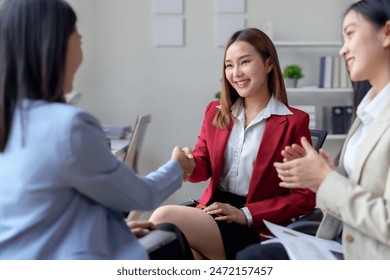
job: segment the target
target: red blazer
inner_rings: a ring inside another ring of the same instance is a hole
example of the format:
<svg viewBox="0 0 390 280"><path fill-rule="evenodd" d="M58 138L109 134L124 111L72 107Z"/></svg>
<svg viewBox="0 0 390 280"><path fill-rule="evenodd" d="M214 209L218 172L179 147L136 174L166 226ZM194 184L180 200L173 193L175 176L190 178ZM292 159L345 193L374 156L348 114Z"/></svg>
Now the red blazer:
<svg viewBox="0 0 390 280"><path fill-rule="evenodd" d="M300 143L300 139L303 135L310 141L310 132L308 128L309 120L308 114L295 108L288 107L293 114L283 116L273 115L267 120L264 132L254 166L246 202L246 206L249 210L253 218L253 227L257 228L259 233L268 233L263 222L264 219L274 223L285 225L291 222L292 218L311 212L315 206L315 193L305 189L291 189L279 187L279 180L273 162L282 162L283 158L281 152L286 146L295 143ZM189 180L194 183L207 180L212 177L200 200L206 206L218 186L224 160L224 154L230 132L233 125L232 121L227 129L216 128L212 123L214 117L218 110L219 101L215 101L208 104L198 141L193 151L196 166Z"/></svg>

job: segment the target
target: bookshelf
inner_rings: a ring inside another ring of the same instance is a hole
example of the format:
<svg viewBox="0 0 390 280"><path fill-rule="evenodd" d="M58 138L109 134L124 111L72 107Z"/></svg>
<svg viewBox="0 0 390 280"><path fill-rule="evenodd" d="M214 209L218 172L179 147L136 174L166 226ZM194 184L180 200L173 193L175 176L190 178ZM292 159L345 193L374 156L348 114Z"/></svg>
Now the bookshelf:
<svg viewBox="0 0 390 280"><path fill-rule="evenodd" d="M338 41L275 41L274 43L278 52L282 69L288 64L297 64L303 66L305 76L307 76L305 83L310 85L301 87L295 88L287 88L288 99L291 106L304 106L311 105L315 107L315 127L319 129L323 129L330 130L325 126L325 122L329 122L327 114L327 108L335 106L352 106L353 96L352 88L319 88L315 86L319 84L319 79L320 57L326 55L337 55L340 47L342 46L342 42ZM337 155L346 137L346 134L333 134L329 133L323 147L328 150L334 158Z"/></svg>
<svg viewBox="0 0 390 280"><path fill-rule="evenodd" d="M301 88L287 88L286 90L290 93L302 93L302 94L306 93L310 94L314 93L323 94L327 94L331 95L332 94L341 94L345 93L346 94L351 93L351 88L314 88L306 87L308 88L303 87Z"/></svg>
<svg viewBox="0 0 390 280"><path fill-rule="evenodd" d="M340 140L344 141L345 140L347 135L345 134L329 134L327 137L327 139L332 140Z"/></svg>
<svg viewBox="0 0 390 280"><path fill-rule="evenodd" d="M275 41L274 43L275 47L341 47L342 43L338 41L321 41L323 42L315 41Z"/></svg>

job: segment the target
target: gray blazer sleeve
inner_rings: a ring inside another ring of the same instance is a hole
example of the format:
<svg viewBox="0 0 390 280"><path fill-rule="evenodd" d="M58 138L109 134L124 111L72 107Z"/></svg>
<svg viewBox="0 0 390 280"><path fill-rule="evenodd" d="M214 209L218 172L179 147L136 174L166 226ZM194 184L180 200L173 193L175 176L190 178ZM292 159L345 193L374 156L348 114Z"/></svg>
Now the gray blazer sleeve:
<svg viewBox="0 0 390 280"><path fill-rule="evenodd" d="M84 112L80 112L73 117L67 132L67 136L64 145L64 152L66 165L64 168L64 175L70 186L79 192L100 204L117 211L144 210L151 210L155 208L171 194L181 186L182 182L183 172L178 162L172 160L163 165L156 171L150 173L146 176L138 176L133 170L113 156L109 148L103 131L98 121L92 116Z"/></svg>

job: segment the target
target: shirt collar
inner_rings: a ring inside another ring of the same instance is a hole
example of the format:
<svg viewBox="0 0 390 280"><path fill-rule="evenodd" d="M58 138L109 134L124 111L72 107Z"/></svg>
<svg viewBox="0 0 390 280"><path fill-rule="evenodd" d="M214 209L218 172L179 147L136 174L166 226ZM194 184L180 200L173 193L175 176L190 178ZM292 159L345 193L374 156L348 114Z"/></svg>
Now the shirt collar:
<svg viewBox="0 0 390 280"><path fill-rule="evenodd" d="M291 115L293 114L288 108L285 104L275 98L272 94L271 97L266 107L259 114L256 118L257 119L259 118L264 119L268 118L272 115ZM236 102L232 105L231 110L232 114L234 117L239 119L244 118L244 111L243 100L242 98L238 98Z"/></svg>
<svg viewBox="0 0 390 280"><path fill-rule="evenodd" d="M377 117L380 113L380 112L384 107L386 103L386 101L390 99L390 83L388 83L376 96L374 99L370 99L373 92L373 89L371 88L363 99L359 105L357 109L357 115L365 125Z"/></svg>

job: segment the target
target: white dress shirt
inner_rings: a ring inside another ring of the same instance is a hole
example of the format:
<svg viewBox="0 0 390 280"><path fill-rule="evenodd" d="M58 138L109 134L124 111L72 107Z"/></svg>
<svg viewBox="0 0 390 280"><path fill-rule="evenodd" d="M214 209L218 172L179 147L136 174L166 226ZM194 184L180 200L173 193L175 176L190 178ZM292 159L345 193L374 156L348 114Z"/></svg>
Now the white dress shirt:
<svg viewBox="0 0 390 280"><path fill-rule="evenodd" d="M242 99L240 98L232 105L232 114L236 119L231 131L225 151L224 164L221 175L219 188L223 191L229 192L241 196L247 196L254 163L256 159L262 137L267 119L272 115L288 115L293 114L286 105L279 101L272 95L266 107L245 128L245 112ZM248 220L248 225L252 225L252 217L246 206L243 210Z"/></svg>
<svg viewBox="0 0 390 280"><path fill-rule="evenodd" d="M351 178L352 170L353 170L356 159L359 154L360 146L366 137L370 137L367 133L369 125L373 122L385 105L390 98L390 83L389 83L372 99L373 89L371 89L363 99L359 105L357 109L357 115L360 119L361 123L354 133L351 137L347 145L343 163L348 178Z"/></svg>

